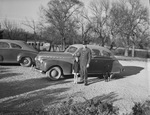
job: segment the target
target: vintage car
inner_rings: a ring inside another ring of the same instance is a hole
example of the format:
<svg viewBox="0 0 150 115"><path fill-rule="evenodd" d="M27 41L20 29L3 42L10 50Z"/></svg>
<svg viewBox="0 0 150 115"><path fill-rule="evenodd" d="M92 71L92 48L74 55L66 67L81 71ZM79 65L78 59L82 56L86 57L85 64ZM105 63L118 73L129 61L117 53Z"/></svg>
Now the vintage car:
<svg viewBox="0 0 150 115"><path fill-rule="evenodd" d="M59 79L60 78L64 75L68 75L72 74L72 66L74 62L74 57L73 55L77 53L82 48L82 44L73 44L75 45L71 45L63 52L41 52L37 55L35 59L36 63L36 69L40 70L42 73L46 73L46 74L50 79L55 80ZM109 73L109 75L111 75L122 72L123 71L123 67L115 57L111 51L103 47L95 45L87 45L88 49L89 47L92 53L92 57L89 68L88 69L88 74L101 74L106 75L104 74Z"/></svg>
<svg viewBox="0 0 150 115"><path fill-rule="evenodd" d="M0 63L20 63L20 65L25 66L27 67L33 65L31 64L35 63L35 60L34 60L38 53L38 51L37 51L33 48L29 46L26 42L17 40L13 40L1 39L0 42Z"/></svg>

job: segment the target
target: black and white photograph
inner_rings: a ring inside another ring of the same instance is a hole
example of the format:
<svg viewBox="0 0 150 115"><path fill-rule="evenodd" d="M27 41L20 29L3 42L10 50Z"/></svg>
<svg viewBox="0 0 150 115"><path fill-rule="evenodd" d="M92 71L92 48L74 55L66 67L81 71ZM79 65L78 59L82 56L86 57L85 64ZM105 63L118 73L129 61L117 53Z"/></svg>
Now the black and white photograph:
<svg viewBox="0 0 150 115"><path fill-rule="evenodd" d="M0 115L150 115L150 0L0 0Z"/></svg>

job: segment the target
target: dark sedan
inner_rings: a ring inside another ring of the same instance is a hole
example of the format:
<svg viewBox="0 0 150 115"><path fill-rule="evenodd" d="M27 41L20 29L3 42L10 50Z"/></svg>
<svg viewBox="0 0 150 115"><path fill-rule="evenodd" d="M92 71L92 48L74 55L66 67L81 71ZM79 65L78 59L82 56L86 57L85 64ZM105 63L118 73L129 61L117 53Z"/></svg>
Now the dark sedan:
<svg viewBox="0 0 150 115"><path fill-rule="evenodd" d="M63 75L68 75L72 74L72 67L74 60L74 59L73 55L77 53L82 47L82 44L76 44L68 47L65 52L40 52L37 56L35 60L36 60L36 69L38 69L42 72L44 73L53 80L57 80L58 79ZM89 47L92 53L92 58L90 63L90 67L88 69L88 73L91 74L101 74L105 75L106 73L110 73L108 74L111 75L122 72L123 71L123 67L115 57L111 51L103 47L102 47L95 45L87 45L88 49Z"/></svg>
<svg viewBox="0 0 150 115"><path fill-rule="evenodd" d="M19 64L26 67L30 66L35 63L35 60L34 60L36 56L38 53L38 51L37 51L26 43L27 42L17 40L13 40L1 39L0 42L0 63L21 63Z"/></svg>

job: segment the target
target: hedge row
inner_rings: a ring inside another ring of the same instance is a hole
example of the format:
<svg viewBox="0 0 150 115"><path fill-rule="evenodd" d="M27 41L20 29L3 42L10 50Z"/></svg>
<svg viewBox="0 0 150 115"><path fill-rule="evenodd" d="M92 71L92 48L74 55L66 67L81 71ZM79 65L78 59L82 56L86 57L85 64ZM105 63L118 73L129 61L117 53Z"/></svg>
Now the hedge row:
<svg viewBox="0 0 150 115"><path fill-rule="evenodd" d="M134 55L136 55L134 57L146 58L150 58L150 51L147 50L135 49ZM124 48L117 48L117 49L113 51L115 55L122 56L124 56L125 50ZM133 56L132 55L132 49L129 49L129 57Z"/></svg>

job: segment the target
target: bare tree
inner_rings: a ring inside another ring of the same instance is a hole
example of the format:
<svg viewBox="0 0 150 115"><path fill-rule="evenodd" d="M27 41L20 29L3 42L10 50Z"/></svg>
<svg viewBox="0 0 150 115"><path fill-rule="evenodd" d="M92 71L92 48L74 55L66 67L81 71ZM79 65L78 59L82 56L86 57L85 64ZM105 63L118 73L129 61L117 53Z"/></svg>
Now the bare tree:
<svg viewBox="0 0 150 115"><path fill-rule="evenodd" d="M2 23L4 30L3 34L4 38L11 39L22 39L25 37L22 37L25 31L23 29L19 28L19 26L16 22L8 20L9 19L5 19Z"/></svg>
<svg viewBox="0 0 150 115"><path fill-rule="evenodd" d="M63 47L61 48L63 49L65 48L66 36L68 31L70 31L70 26L71 28L70 24L73 25L74 25L75 21L74 19L74 15L78 13L78 12L82 6L83 5L80 1L76 0L51 0L48 4L48 8L44 8L43 6L42 10L44 14L46 21L46 23L54 29L55 29L57 33L61 36L61 42ZM73 26L72 27L73 29Z"/></svg>
<svg viewBox="0 0 150 115"><path fill-rule="evenodd" d="M138 29L142 25L148 22L148 12L147 8L143 7L139 0L133 0L123 1L123 0L120 2L114 3L112 8L111 11L111 21L113 26L115 27L113 31L117 34L118 32L122 39L121 39L124 44L125 48L126 46L125 52L125 56L128 56L128 51L130 46L132 45L134 50L135 44L137 41L137 37L135 35L137 27ZM134 52L133 55L134 57Z"/></svg>
<svg viewBox="0 0 150 115"><path fill-rule="evenodd" d="M32 30L33 30L33 35L35 36L33 36L35 43L37 41L37 37L36 39L37 35L37 29L38 31L37 22L36 24L35 20L28 20L26 17L26 21L22 23L24 25L28 27Z"/></svg>
<svg viewBox="0 0 150 115"><path fill-rule="evenodd" d="M92 27L92 21L89 16L87 12L86 13L87 9L83 8L79 15L78 15L77 19L79 23L78 24L79 30L81 33L80 34L81 36L81 40L83 44L85 41L90 42L89 39L89 35L93 34L91 33Z"/></svg>
<svg viewBox="0 0 150 115"><path fill-rule="evenodd" d="M2 24L5 30L6 29L7 30L7 34L9 39L13 39L14 32L13 31L17 29L16 23L10 21L6 19L5 19Z"/></svg>
<svg viewBox="0 0 150 115"><path fill-rule="evenodd" d="M91 17L93 29L94 33L96 34L98 39L103 47L107 41L109 35L108 28L108 23L109 15L110 5L108 0L95 0L90 3L90 7L92 15Z"/></svg>

